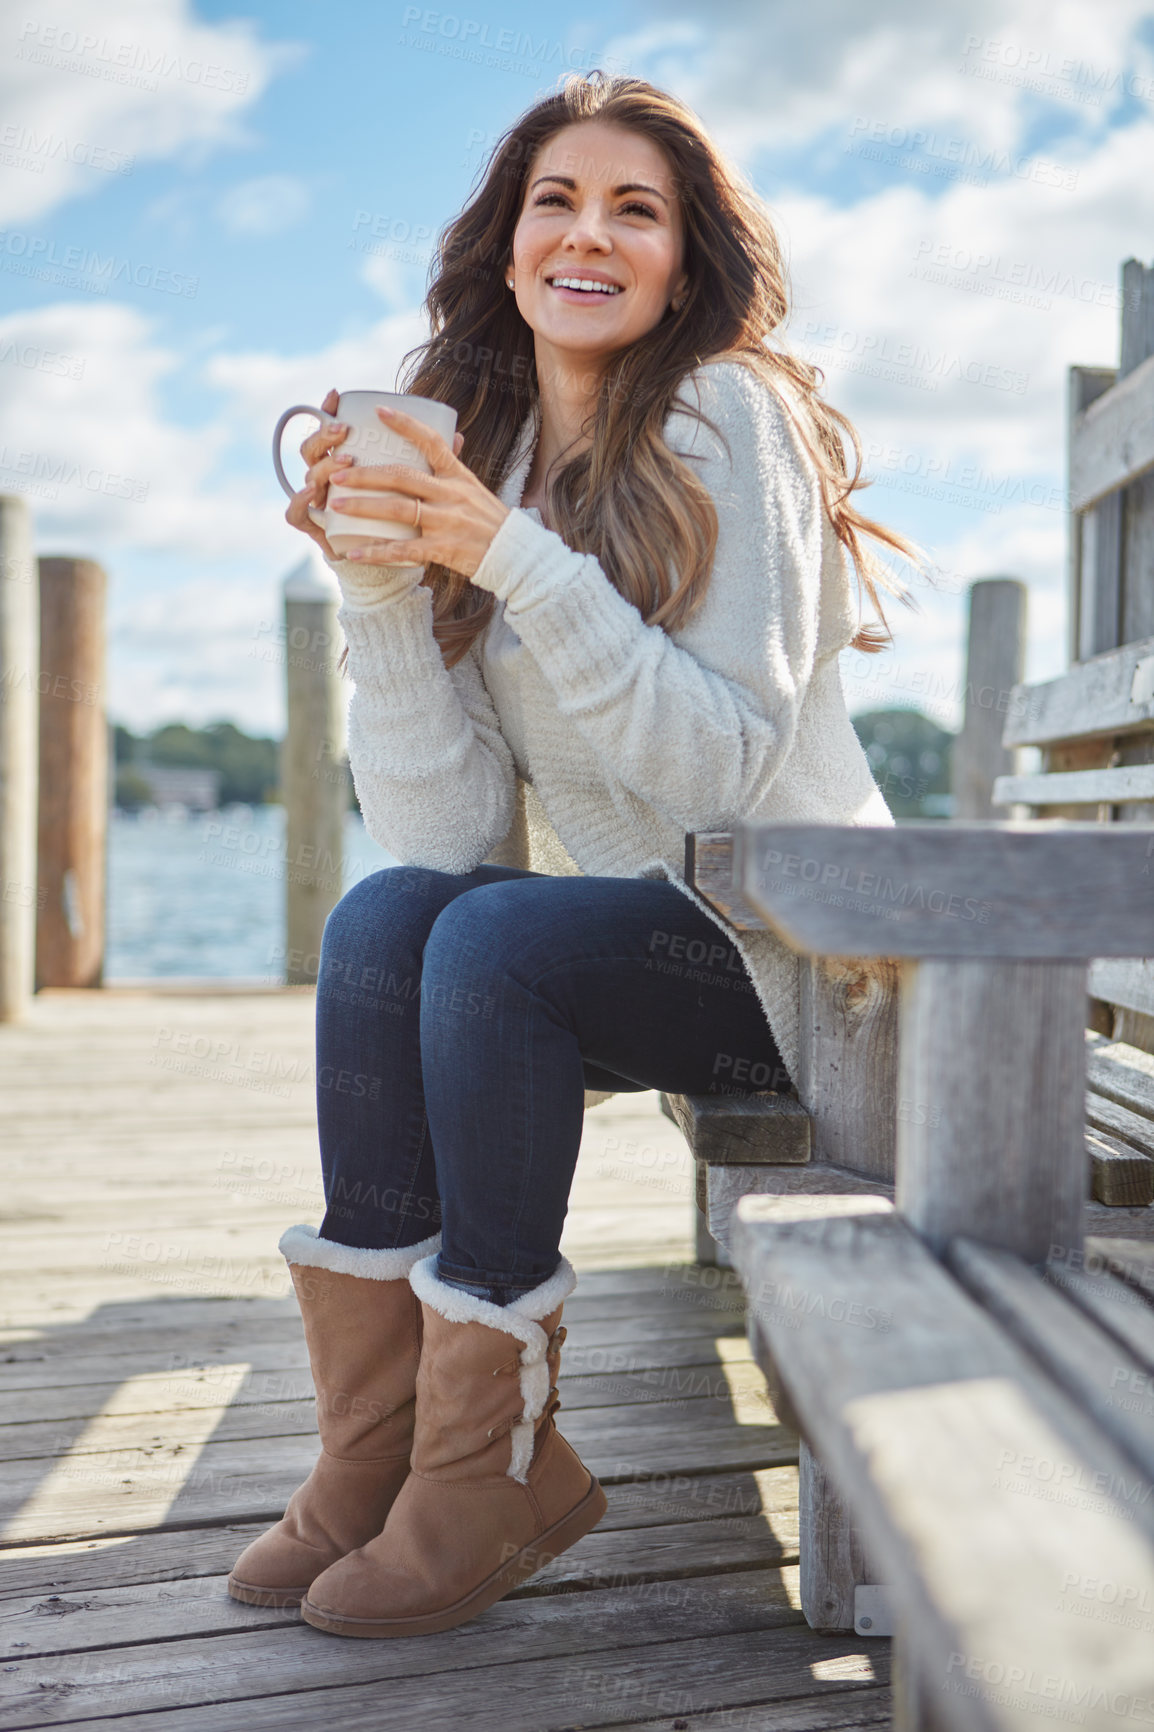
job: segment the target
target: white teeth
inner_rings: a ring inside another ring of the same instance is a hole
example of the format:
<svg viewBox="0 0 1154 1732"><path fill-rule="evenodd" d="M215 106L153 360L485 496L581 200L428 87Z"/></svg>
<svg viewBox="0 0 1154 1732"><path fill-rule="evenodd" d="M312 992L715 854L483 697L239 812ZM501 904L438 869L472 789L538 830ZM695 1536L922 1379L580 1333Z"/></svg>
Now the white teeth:
<svg viewBox="0 0 1154 1732"><path fill-rule="evenodd" d="M603 284L594 280L556 277L552 281L553 286L559 286L586 291L593 291L611 295L621 292L619 286Z"/></svg>

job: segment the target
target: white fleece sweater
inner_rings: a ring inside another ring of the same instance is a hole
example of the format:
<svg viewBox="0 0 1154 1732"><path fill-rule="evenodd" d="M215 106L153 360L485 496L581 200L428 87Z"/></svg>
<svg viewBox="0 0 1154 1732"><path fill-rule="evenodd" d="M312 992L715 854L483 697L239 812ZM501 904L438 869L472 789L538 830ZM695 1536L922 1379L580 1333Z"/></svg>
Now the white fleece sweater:
<svg viewBox="0 0 1154 1732"><path fill-rule="evenodd" d="M595 556L575 552L519 505L538 433L527 416L499 497L513 508L498 530L475 577L494 592L521 644L518 730L531 767L531 784L518 774L495 702L483 679L484 638L450 671L431 636L432 593L420 584L421 569L328 562L363 593L370 572L381 581L374 606L361 607L347 597L339 612L355 688L349 715L349 756L368 832L401 862L463 874L486 860L555 873L668 878L707 914L741 952L790 1075L798 1076L799 960L773 933L736 933L683 880L685 831L726 830L743 821L888 824L893 822L848 717L836 658L858 626L847 560L822 505L817 479L783 399L736 361L711 361L682 382L725 435L731 456L709 429L675 406L665 422L666 443L696 464L718 510L718 541L707 596L689 622L676 632L649 625L609 582Z"/></svg>

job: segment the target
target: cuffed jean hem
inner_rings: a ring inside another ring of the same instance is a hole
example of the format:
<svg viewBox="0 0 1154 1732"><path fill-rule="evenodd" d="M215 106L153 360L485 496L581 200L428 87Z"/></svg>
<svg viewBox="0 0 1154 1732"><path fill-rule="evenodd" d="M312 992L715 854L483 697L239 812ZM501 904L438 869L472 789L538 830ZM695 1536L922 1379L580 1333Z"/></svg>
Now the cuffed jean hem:
<svg viewBox="0 0 1154 1732"><path fill-rule="evenodd" d="M446 1266L438 1255L436 1272L438 1280L445 1284L502 1307L508 1306L524 1295L533 1291L552 1275L561 1264L560 1255L553 1270L526 1283L514 1281L506 1275L490 1276L489 1272L473 1270L456 1272L452 1265Z"/></svg>

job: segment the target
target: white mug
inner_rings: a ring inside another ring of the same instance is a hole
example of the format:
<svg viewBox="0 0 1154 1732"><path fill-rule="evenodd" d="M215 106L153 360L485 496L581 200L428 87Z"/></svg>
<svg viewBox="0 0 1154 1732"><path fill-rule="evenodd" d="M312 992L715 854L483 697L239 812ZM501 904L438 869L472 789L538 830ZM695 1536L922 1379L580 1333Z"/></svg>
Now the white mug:
<svg viewBox="0 0 1154 1732"><path fill-rule="evenodd" d="M277 421L273 442L274 467L282 488L291 499L295 491L284 472L280 446L286 424L295 414L312 414L322 426L332 420L346 423L350 429L336 451L355 457L358 464L378 465L399 462L432 474L431 465L412 443L382 421L375 412L378 405L397 408L440 434L452 450L458 412L448 405L417 395L365 390L340 393L337 410L330 415L313 406L298 404L286 410ZM407 540L421 537L412 524L394 520L364 518L340 512L337 503L341 498L387 498L386 493L360 488L339 494L331 482L326 509L308 507L310 519L322 529L335 555L340 556L370 540Z"/></svg>

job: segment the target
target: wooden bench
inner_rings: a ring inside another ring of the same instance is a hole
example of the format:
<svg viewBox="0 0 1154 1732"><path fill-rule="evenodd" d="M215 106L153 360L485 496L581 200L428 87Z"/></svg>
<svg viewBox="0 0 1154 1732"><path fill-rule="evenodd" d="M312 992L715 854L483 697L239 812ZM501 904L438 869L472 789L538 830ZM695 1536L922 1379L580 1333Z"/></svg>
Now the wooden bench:
<svg viewBox="0 0 1154 1732"><path fill-rule="evenodd" d="M856 1631L863 1636L896 1633L897 1728L1037 1728L1054 1716L1090 1728L1148 1724L1154 1693L1154 1266L1123 1262L1132 1279L1086 1273L1071 1256L1042 1275L1019 1258L960 1235L948 1241L944 1265L892 1206L880 1198L750 1198L739 1204L734 1250L748 1291L751 1340L779 1410L809 1438L850 1517L840 1536L850 1575L885 1587L856 1588ZM826 1555L802 1557L803 1597L829 1591L838 1535L825 1528Z"/></svg>
<svg viewBox="0 0 1154 1732"><path fill-rule="evenodd" d="M1154 1433L1117 1394L1148 1404L1154 1360L1154 1316L1126 1289L1087 1281L1081 1262L1085 1202L1085 952L1108 958L1142 939L1154 950L1154 904L1143 879L1147 834L1122 826L922 825L889 829L750 825L735 835L733 885L745 902L810 959L901 959L898 1098L920 1106L896 1121L896 1199L855 1195L748 1197L738 1205L732 1249L749 1296L751 1340L777 1396L802 1433L802 1606L813 1627L885 1634L896 1618L904 1675L899 1723L907 1727L1029 1725L1029 1678L1053 1675L1083 1709L1091 1681L1154 1698L1154 1643L1131 1627L1084 1624L1073 1586L1088 1579L1135 1583L1154 1608ZM1099 1508L1049 1504L1038 1460L1098 1498ZM1139 1243L1136 1254L1154 1290L1154 1249ZM1061 1291L1035 1272L1048 1264L1065 1277ZM867 897L851 890L860 881L883 887ZM837 882L847 893L825 896L817 887Z"/></svg>
<svg viewBox="0 0 1154 1732"><path fill-rule="evenodd" d="M696 1204L701 1223L697 1251L701 1260L729 1262L729 1226L738 1198L749 1193L795 1195L856 1192L893 1198L897 1125L928 1110L897 1087L898 965L896 959L802 956L802 1074L793 1093L752 1093L748 1096L662 1095L662 1108L683 1132L696 1164ZM1084 1143L1088 1192L1083 1230L1101 1236L1154 1237L1154 1055L1099 1034L1089 1033ZM738 930L764 929L765 919L734 886L734 838L730 832L686 836L686 879ZM1127 979L1140 965L1101 958L1091 965L1096 991L1103 991L1114 969ZM929 831L958 836L964 826L929 825ZM1154 831L1151 835L1151 904L1154 900Z"/></svg>

